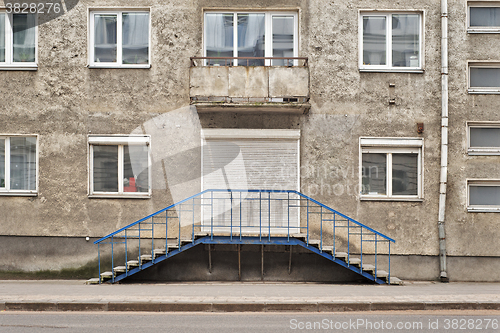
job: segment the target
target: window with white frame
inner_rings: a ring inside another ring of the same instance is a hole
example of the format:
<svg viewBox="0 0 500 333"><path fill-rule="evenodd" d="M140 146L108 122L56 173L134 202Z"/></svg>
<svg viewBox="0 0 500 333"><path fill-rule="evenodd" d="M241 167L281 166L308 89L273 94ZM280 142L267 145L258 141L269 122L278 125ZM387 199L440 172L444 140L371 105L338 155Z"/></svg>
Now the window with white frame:
<svg viewBox="0 0 500 333"><path fill-rule="evenodd" d="M422 27L423 15L419 12L400 12L391 13L369 12L361 12L360 17L359 29L360 43L360 70L373 71L381 71L385 70L398 71L420 71L423 67L423 54L422 50L423 40L423 31Z"/></svg>
<svg viewBox="0 0 500 333"><path fill-rule="evenodd" d="M487 1L489 2L481 1L468 1L468 15L467 23L468 21L467 29L469 33L500 33L500 1Z"/></svg>
<svg viewBox="0 0 500 333"><path fill-rule="evenodd" d="M478 123L470 122L467 124L468 134L468 155L500 155L500 123L491 122L485 123Z"/></svg>
<svg viewBox="0 0 500 333"><path fill-rule="evenodd" d="M473 212L500 212L500 180L467 180L467 193L468 191L467 207L468 211Z"/></svg>
<svg viewBox="0 0 500 333"><path fill-rule="evenodd" d="M150 136L89 136L90 166L90 195L95 197L102 196L139 197L149 197L151 192L150 179Z"/></svg>
<svg viewBox="0 0 500 333"><path fill-rule="evenodd" d="M0 11L0 69L14 69L18 68L27 69L36 69L37 59L37 18L35 14L9 13Z"/></svg>
<svg viewBox="0 0 500 333"><path fill-rule="evenodd" d="M37 195L37 173L38 169L37 140L37 136L0 136L0 195Z"/></svg>
<svg viewBox="0 0 500 333"><path fill-rule="evenodd" d="M90 32L89 59L91 67L110 67L133 68L150 68L150 15L149 11L140 10L122 11L100 11L96 10L90 12Z"/></svg>
<svg viewBox="0 0 500 333"><path fill-rule="evenodd" d="M468 92L471 94L496 94L500 93L500 62L468 62Z"/></svg>
<svg viewBox="0 0 500 333"><path fill-rule="evenodd" d="M298 21L296 12L216 12L206 11L204 15L204 57L225 57L229 58L236 57L247 58L238 60L228 59L211 59L206 64L213 65L235 65L262 66L266 65L279 66L290 66L294 64L293 60L281 59L275 59L271 61L262 59L250 59L256 57L298 57Z"/></svg>
<svg viewBox="0 0 500 333"><path fill-rule="evenodd" d="M422 177L423 139L401 138L360 138L360 169L361 199L386 200L410 200L421 199L423 196Z"/></svg>

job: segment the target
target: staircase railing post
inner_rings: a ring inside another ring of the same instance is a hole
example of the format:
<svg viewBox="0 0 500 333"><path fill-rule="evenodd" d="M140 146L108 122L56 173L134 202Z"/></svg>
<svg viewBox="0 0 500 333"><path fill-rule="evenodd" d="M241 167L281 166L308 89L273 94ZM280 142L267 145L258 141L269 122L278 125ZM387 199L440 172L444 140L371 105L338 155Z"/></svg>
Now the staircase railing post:
<svg viewBox="0 0 500 333"><path fill-rule="evenodd" d="M322 253L323 245L323 212L323 208L324 207L320 206L320 253Z"/></svg>
<svg viewBox="0 0 500 333"><path fill-rule="evenodd" d="M239 210L239 218L240 230L239 234L240 242L242 239L242 192L239 192L239 203L240 201Z"/></svg>
<svg viewBox="0 0 500 333"><path fill-rule="evenodd" d="M362 272L363 264L363 229L361 226L360 231L360 264L361 270Z"/></svg>
<svg viewBox="0 0 500 333"><path fill-rule="evenodd" d="M111 259L111 265L112 279L112 283L114 283L114 236L111 236L111 250L112 254Z"/></svg>
<svg viewBox="0 0 500 333"><path fill-rule="evenodd" d="M211 240L213 240L213 191L211 191Z"/></svg>
<svg viewBox="0 0 500 333"><path fill-rule="evenodd" d="M259 191L259 240L262 241L262 192Z"/></svg>
<svg viewBox="0 0 500 333"><path fill-rule="evenodd" d="M181 203L178 207L178 241L178 248L180 251L181 245L181 219L182 205Z"/></svg>
<svg viewBox="0 0 500 333"><path fill-rule="evenodd" d="M166 257L168 254L168 210L169 212L168 208L165 212L166 213L165 224L166 228L165 233L165 251Z"/></svg>
<svg viewBox="0 0 500 333"><path fill-rule="evenodd" d="M335 260L336 246L335 234L336 232L336 213L333 213L333 248L332 255L334 260Z"/></svg>
<svg viewBox="0 0 500 333"><path fill-rule="evenodd" d="M194 238L195 215L195 200L193 197L192 204L192 212L193 216L192 227L192 243L194 243L195 237Z"/></svg>
<svg viewBox="0 0 500 333"><path fill-rule="evenodd" d="M230 191L230 239L232 243L233 236L232 232L233 228L233 200L232 191Z"/></svg>
<svg viewBox="0 0 500 333"><path fill-rule="evenodd" d="M128 244L127 229L125 229L125 273L127 277L128 275L128 264L127 266L128 258Z"/></svg>
<svg viewBox="0 0 500 333"><path fill-rule="evenodd" d="M388 241L389 246L388 253L388 278L387 282L390 286L391 269L390 267L391 265L390 255L391 253L391 243L392 242Z"/></svg>
<svg viewBox="0 0 500 333"><path fill-rule="evenodd" d="M308 247L309 245L309 201L310 200L306 199L306 205L307 207L306 212L307 226L306 237L306 243Z"/></svg>
<svg viewBox="0 0 500 333"><path fill-rule="evenodd" d="M101 284L101 269L100 252L100 243L98 243L98 274L99 284Z"/></svg>
<svg viewBox="0 0 500 333"><path fill-rule="evenodd" d="M271 239L271 197L271 192L268 192L268 226L268 236L269 242Z"/></svg>
<svg viewBox="0 0 500 333"><path fill-rule="evenodd" d="M156 262L155 261L154 250L154 217L151 217L151 235L152 239L151 251L152 263Z"/></svg>
<svg viewBox="0 0 500 333"><path fill-rule="evenodd" d="M139 255L138 259L139 263L139 267L140 269L142 268L141 251L141 223L138 223L138 237L139 247L138 251Z"/></svg>
<svg viewBox="0 0 500 333"><path fill-rule="evenodd" d="M347 219L347 229L348 233L347 242L347 263L349 267L350 265L350 230L349 219Z"/></svg>
<svg viewBox="0 0 500 333"><path fill-rule="evenodd" d="M377 262L377 251L378 243L377 236L379 235L375 234L375 278L377 278L377 273L378 269Z"/></svg>
<svg viewBox="0 0 500 333"><path fill-rule="evenodd" d="M290 192L287 191L287 224L287 242L289 242L290 238ZM299 231L300 229L300 221L299 223ZM300 231L299 232L300 234Z"/></svg>

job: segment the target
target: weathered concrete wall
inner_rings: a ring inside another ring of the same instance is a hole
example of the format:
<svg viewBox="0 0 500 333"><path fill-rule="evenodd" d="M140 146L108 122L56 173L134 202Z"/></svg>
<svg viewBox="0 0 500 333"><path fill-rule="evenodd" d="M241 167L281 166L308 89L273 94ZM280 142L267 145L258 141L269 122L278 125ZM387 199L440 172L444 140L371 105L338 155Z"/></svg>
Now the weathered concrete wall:
<svg viewBox="0 0 500 333"><path fill-rule="evenodd" d="M170 204L174 201L171 189L167 188L161 160L153 161L154 188L151 199L89 199L87 195L88 173L87 134L130 134L146 123L154 125L158 134L170 135L176 129L157 123L156 119L190 105L190 56L202 56L202 21L204 8L297 10L299 14L299 56L309 57L309 92L311 108L308 115L294 115L221 113L200 115L201 128L301 128L301 191L397 240L391 251L401 255L424 256L412 266L416 277L423 266L430 271L421 278L439 274L434 259L429 263L426 258L435 258L438 253L437 215L440 155L440 10L438 0L407 1L367 0L325 2L318 0L237 0L205 0L179 1L138 0L133 6L151 7L152 35L152 67L148 69L87 69L87 8L120 5L114 0L102 1L82 1L69 13L39 27L39 69L33 72L0 71L0 134L39 134L40 172L39 193L37 197L0 197L0 236L25 236L100 237ZM466 154L466 121L498 121L497 109L500 104L497 95L467 95L466 60L499 59L497 45L500 35L467 35L465 28L466 1L450 2L450 167L446 225L448 253L459 258L478 256L475 267L487 264L496 268L500 249L496 244L500 231L496 213L466 213L466 178L500 178L499 157L471 157ZM425 17L425 73L360 73L358 69L358 36L359 12L363 9L423 10ZM420 137L424 139L424 199L419 202L380 202L359 200L359 140L361 136L386 137ZM234 81L228 76L221 89L228 94L252 94L259 89L260 75L244 76L241 71L268 71L260 68L246 69L232 68ZM469 279L470 273L453 259L449 261L450 279ZM30 265L13 260L0 265L0 269L29 269ZM14 258L13 246L1 246L5 256ZM196 170L198 159L192 158L185 169ZM424 134L417 134L418 122L424 123ZM75 263L61 256L61 262L69 266ZM478 280L492 279L486 271ZM289 94L285 92L273 92L271 96ZM183 165L171 164L182 171ZM221 67L210 71L227 71ZM395 105L388 104L394 98Z"/></svg>

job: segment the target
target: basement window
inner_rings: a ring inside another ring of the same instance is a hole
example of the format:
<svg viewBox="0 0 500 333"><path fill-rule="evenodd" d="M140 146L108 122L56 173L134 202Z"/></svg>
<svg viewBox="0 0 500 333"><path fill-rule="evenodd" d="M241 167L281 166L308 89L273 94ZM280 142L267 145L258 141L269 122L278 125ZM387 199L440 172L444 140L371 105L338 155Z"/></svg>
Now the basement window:
<svg viewBox="0 0 500 333"><path fill-rule="evenodd" d="M470 33L500 33L500 2L487 2L469 1L468 4L467 23L468 21L467 30Z"/></svg>
<svg viewBox="0 0 500 333"><path fill-rule="evenodd" d="M361 191L360 195L362 200L421 200L423 196L422 175L423 143L423 139L389 138L360 138L360 177Z"/></svg>
<svg viewBox="0 0 500 333"><path fill-rule="evenodd" d="M151 192L150 165L150 136L89 136L90 168L90 179L89 184L91 197L119 197L146 198L150 197Z"/></svg>
<svg viewBox="0 0 500 333"><path fill-rule="evenodd" d="M500 155L500 123L468 123L468 155Z"/></svg>
<svg viewBox="0 0 500 333"><path fill-rule="evenodd" d="M138 10L133 11L92 11L90 14L90 30L89 59L90 67L119 68L150 68L150 11Z"/></svg>
<svg viewBox="0 0 500 333"><path fill-rule="evenodd" d="M500 62L468 62L468 94L500 94Z"/></svg>
<svg viewBox="0 0 500 333"><path fill-rule="evenodd" d="M468 180L467 185L468 189L468 193L467 208L469 212L500 212L500 180Z"/></svg>
<svg viewBox="0 0 500 333"><path fill-rule="evenodd" d="M254 59L265 57L284 58L298 56L298 16L296 12L220 12L206 11L204 15L204 56L219 58L206 60L205 65L226 66L293 66L298 65L297 60L287 59ZM235 56L243 59L232 60Z"/></svg>
<svg viewBox="0 0 500 333"><path fill-rule="evenodd" d="M36 196L38 184L37 180L38 170L38 159L37 136L0 136L0 195L21 196Z"/></svg>
<svg viewBox="0 0 500 333"><path fill-rule="evenodd" d="M35 14L19 14L3 12L0 11L0 69L5 70L37 70L37 18Z"/></svg>
<svg viewBox="0 0 500 333"><path fill-rule="evenodd" d="M359 65L360 71L373 71L378 72L382 71L401 72L422 72L423 65L422 48L423 43L422 14L418 12L383 13L379 12L361 12L359 26L360 46Z"/></svg>

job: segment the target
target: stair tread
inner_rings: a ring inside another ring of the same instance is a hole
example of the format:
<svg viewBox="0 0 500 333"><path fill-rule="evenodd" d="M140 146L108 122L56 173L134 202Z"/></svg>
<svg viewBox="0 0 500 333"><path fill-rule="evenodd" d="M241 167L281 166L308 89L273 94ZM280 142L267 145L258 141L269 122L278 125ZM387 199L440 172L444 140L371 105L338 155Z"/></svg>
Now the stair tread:
<svg viewBox="0 0 500 333"><path fill-rule="evenodd" d="M335 252L335 256L338 257L342 257L347 258L348 254L345 252Z"/></svg>
<svg viewBox="0 0 500 333"><path fill-rule="evenodd" d="M396 277L391 277L390 280L390 284L398 285L402 285L404 284L402 280Z"/></svg>
<svg viewBox="0 0 500 333"><path fill-rule="evenodd" d="M363 270L366 271L373 271L375 270L375 266L370 264L363 264L362 267Z"/></svg>
<svg viewBox="0 0 500 333"><path fill-rule="evenodd" d="M385 278L388 277L388 272L387 272L383 270L377 270L376 274L378 278L379 277Z"/></svg>
<svg viewBox="0 0 500 333"><path fill-rule="evenodd" d="M139 266L139 261L137 260L129 260L131 261L127 261L127 265L130 266Z"/></svg>
<svg viewBox="0 0 500 333"><path fill-rule="evenodd" d="M111 278L113 274L111 271L108 271L104 272L100 274L102 276L100 277L107 278L107 277Z"/></svg>
<svg viewBox="0 0 500 333"><path fill-rule="evenodd" d="M349 264L353 265L357 265L361 264L361 260L358 258L349 258Z"/></svg>
<svg viewBox="0 0 500 333"><path fill-rule="evenodd" d="M99 284L100 280L99 278L91 278L87 280L86 283L87 285L92 284Z"/></svg>
<svg viewBox="0 0 500 333"><path fill-rule="evenodd" d="M115 268L114 266L114 271L117 272L125 272L126 270L126 266L116 266Z"/></svg>

